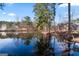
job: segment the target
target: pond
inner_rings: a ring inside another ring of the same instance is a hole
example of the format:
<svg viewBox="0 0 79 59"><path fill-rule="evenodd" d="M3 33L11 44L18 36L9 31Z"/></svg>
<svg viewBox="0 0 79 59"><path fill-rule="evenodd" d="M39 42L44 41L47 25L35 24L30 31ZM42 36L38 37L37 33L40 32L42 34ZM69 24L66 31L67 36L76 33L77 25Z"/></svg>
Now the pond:
<svg viewBox="0 0 79 59"><path fill-rule="evenodd" d="M62 55L67 56L65 55L74 56L79 56L79 43L73 43L75 42L68 43L63 40L61 40L52 35L51 36L49 39L46 35L46 38L41 35L40 37L40 35L36 36L32 34L31 36L31 34L27 35L26 33L15 34L17 33L13 34L15 33L11 33L5 34L6 33L1 33L0 36L0 56L4 55L11 56L64 56Z"/></svg>

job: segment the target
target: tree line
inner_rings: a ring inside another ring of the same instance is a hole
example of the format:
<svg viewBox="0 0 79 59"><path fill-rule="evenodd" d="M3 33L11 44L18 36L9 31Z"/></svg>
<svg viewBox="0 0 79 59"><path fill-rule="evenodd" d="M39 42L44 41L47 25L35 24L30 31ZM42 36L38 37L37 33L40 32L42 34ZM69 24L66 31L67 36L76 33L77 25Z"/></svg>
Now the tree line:
<svg viewBox="0 0 79 59"><path fill-rule="evenodd" d="M50 29L52 22L53 22L55 26L55 21L56 11L56 7L57 9L56 5L59 5L63 3L36 3L33 8L33 12L35 13L34 22L32 22L30 17L29 16L25 16L23 19L25 20L21 21L27 24L26 25L34 24L34 25L38 30L42 30L45 26L45 24L48 28L50 33ZM68 16L69 24L68 22L69 26L68 25L69 28L69 29L68 29L70 33L70 22L71 22L70 9L70 3L68 3ZM3 10L4 10L4 8L6 5L7 4L1 3L0 4L0 9Z"/></svg>

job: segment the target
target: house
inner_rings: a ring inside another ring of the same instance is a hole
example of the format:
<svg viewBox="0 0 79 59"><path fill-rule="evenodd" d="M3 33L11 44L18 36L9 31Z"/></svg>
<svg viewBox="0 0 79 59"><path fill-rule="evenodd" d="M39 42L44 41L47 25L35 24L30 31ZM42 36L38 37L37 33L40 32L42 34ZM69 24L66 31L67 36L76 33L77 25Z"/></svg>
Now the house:
<svg viewBox="0 0 79 59"><path fill-rule="evenodd" d="M6 30L7 28L6 24L2 24L1 26L1 30Z"/></svg>

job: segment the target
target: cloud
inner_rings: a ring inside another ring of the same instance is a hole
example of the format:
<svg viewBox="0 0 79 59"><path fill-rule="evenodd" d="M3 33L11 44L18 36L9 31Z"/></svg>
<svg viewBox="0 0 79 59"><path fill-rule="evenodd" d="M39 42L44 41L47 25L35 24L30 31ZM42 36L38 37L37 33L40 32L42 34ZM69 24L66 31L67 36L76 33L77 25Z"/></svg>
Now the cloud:
<svg viewBox="0 0 79 59"><path fill-rule="evenodd" d="M8 16L16 16L16 14L14 13L8 13Z"/></svg>
<svg viewBox="0 0 79 59"><path fill-rule="evenodd" d="M66 3L62 3L64 4L59 5L59 7L67 7L69 5ZM71 6L79 6L79 3L71 3Z"/></svg>
<svg viewBox="0 0 79 59"><path fill-rule="evenodd" d="M5 12L1 13L5 15L7 13Z"/></svg>
<svg viewBox="0 0 79 59"><path fill-rule="evenodd" d="M11 6L15 4L16 3L5 3L9 6Z"/></svg>
<svg viewBox="0 0 79 59"><path fill-rule="evenodd" d="M79 6L79 3L71 3L72 6Z"/></svg>
<svg viewBox="0 0 79 59"><path fill-rule="evenodd" d="M59 7L65 7L69 5L66 4L63 4L59 5Z"/></svg>

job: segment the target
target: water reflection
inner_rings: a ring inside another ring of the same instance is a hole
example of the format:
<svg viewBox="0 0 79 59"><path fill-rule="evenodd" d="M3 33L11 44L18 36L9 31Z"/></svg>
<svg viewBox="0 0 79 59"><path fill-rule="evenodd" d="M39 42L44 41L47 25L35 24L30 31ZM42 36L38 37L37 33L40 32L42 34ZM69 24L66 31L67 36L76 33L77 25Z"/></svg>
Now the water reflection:
<svg viewBox="0 0 79 59"><path fill-rule="evenodd" d="M13 37L8 37L8 36L5 38L1 38L0 41L0 56L2 54L15 55L19 55L23 56L28 55L35 55L36 50L37 51L35 47L36 43L36 38L32 37L34 38L27 38L15 37L11 38ZM30 42L27 42L28 41Z"/></svg>
<svg viewBox="0 0 79 59"><path fill-rule="evenodd" d="M0 32L0 33L2 36L6 36L6 33L4 32Z"/></svg>
<svg viewBox="0 0 79 59"><path fill-rule="evenodd" d="M63 40L57 39L57 37L50 35L51 36L47 35L46 36L42 34L41 33L36 35L32 34L18 33L20 34L6 33L6 35L0 34L0 55L3 54L3 55L6 54L12 56L38 56L36 55L43 56L61 56L66 55L64 56L68 55L77 56L78 55L79 57L79 43L75 42L67 42Z"/></svg>
<svg viewBox="0 0 79 59"><path fill-rule="evenodd" d="M75 42L68 42L62 41L53 36L52 37L51 42L50 42L53 49L54 47L54 52L55 56L79 56L79 43Z"/></svg>

